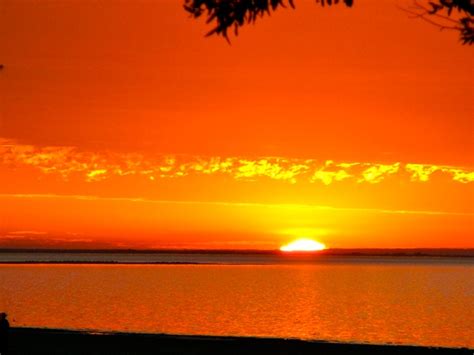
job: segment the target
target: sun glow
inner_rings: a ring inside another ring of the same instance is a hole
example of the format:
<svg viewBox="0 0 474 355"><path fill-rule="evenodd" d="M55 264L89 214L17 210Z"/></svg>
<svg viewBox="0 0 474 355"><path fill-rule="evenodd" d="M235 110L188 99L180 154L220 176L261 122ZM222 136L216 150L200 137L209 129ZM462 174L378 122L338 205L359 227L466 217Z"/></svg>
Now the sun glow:
<svg viewBox="0 0 474 355"><path fill-rule="evenodd" d="M309 252L316 251L320 251L326 249L326 248L325 244L306 238L301 238L284 245L280 248L280 250L285 252L304 251Z"/></svg>

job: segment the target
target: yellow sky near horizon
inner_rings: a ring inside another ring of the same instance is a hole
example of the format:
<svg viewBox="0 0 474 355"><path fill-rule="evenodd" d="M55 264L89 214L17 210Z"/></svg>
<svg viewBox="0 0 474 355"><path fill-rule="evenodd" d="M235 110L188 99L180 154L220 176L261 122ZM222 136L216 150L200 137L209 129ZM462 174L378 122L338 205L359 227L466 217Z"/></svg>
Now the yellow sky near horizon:
<svg viewBox="0 0 474 355"><path fill-rule="evenodd" d="M242 29L230 45L218 37L204 38L209 26L187 16L179 0L48 1L4 0L0 6L0 63L6 65L0 76L0 247L94 247L275 248L295 237L313 237L332 247L474 247L474 203L473 88L472 48L460 44L455 32L441 31L424 22L410 18L396 6L409 6L410 0L385 1L357 0L354 7L320 7L312 1L297 1L297 10L281 10Z"/></svg>

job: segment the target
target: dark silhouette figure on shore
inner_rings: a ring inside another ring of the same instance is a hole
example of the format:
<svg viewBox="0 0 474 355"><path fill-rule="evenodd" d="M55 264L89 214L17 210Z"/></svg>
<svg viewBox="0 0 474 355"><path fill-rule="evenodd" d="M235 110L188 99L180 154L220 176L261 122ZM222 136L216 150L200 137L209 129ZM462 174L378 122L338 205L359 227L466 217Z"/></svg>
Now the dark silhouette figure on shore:
<svg viewBox="0 0 474 355"><path fill-rule="evenodd" d="M0 355L6 355L8 351L8 335L10 326L8 321L7 318L7 314L5 313L0 313Z"/></svg>

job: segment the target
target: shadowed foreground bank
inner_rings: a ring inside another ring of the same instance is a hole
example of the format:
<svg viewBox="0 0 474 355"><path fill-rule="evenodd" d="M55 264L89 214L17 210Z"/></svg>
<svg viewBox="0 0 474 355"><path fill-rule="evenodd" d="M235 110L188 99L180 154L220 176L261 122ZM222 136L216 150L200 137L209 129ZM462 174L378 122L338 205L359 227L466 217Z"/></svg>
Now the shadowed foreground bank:
<svg viewBox="0 0 474 355"><path fill-rule="evenodd" d="M472 354L472 350L464 349L435 348L423 347L337 343L321 342L312 342L289 339L198 336L113 333L96 333L47 329L23 328L12 328L10 335L10 355L23 354L66 354L70 355L79 354L187 354L195 355L232 354L289 354L293 355L302 354L382 354L386 355L395 354Z"/></svg>

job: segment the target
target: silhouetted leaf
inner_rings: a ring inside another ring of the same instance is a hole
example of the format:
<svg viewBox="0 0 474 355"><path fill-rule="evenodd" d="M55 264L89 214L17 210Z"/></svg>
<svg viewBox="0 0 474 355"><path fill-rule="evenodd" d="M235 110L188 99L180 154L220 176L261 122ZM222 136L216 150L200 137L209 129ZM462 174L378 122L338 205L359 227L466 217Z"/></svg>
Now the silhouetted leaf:
<svg viewBox="0 0 474 355"><path fill-rule="evenodd" d="M294 0L184 0L184 9L195 18L199 18L206 13L206 23L212 23L214 27L205 36L218 35L222 35L229 43L228 33L228 29L234 27L234 34L237 36L239 32L239 28L249 23L255 23L258 17L262 17L266 14L268 15L280 8L285 8L287 4L290 8L295 8L295 4ZM453 21L459 24L457 27L449 26L439 26L442 28L449 28L459 30L462 44L473 44L474 40L474 26L473 22L474 10L474 0L433 0L428 2L422 7L425 14L439 18L446 18L450 16L453 10L463 14L463 18ZM339 4L340 0L314 0L322 6L328 5L330 6ZM353 7L353 0L343 0L346 7Z"/></svg>

